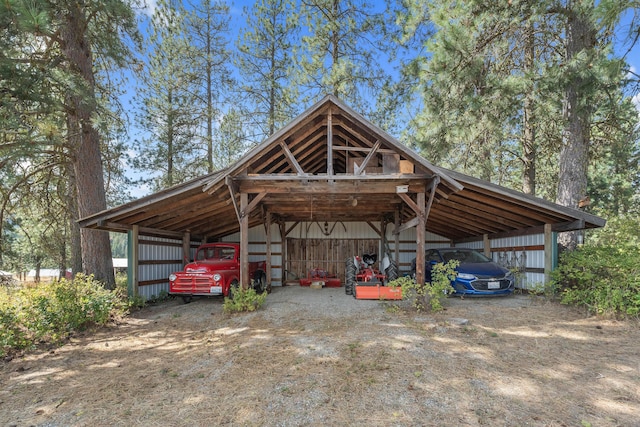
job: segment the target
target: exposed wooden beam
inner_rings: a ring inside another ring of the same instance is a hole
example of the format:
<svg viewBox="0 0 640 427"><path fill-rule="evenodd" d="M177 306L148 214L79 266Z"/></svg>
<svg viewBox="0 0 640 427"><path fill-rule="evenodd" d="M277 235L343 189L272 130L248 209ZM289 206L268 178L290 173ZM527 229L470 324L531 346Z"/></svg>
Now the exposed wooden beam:
<svg viewBox="0 0 640 427"><path fill-rule="evenodd" d="M382 233L380 229L374 225L371 221L366 221L367 223L374 231L379 237L382 237Z"/></svg>
<svg viewBox="0 0 640 427"><path fill-rule="evenodd" d="M252 201L247 205L246 209L240 212L240 216L243 217L246 215L250 214L251 212L258 204L267 194L268 193L259 193L258 195L254 197Z"/></svg>
<svg viewBox="0 0 640 427"><path fill-rule="evenodd" d="M333 149L336 151L359 152L367 153L371 151L371 148L367 147L356 147L346 146L334 145ZM391 149L384 149L380 148L376 151L381 154L397 154L397 152Z"/></svg>
<svg viewBox="0 0 640 427"><path fill-rule="evenodd" d="M394 234L396 234L397 235L406 230L417 226L419 221L418 217L417 216L412 219L402 224L394 230Z"/></svg>
<svg viewBox="0 0 640 427"><path fill-rule="evenodd" d="M296 170L298 175L302 176L306 175L306 174L292 153L287 145L282 141L280 141L280 145L282 148L284 152L286 157L290 164L292 168Z"/></svg>
<svg viewBox="0 0 640 427"><path fill-rule="evenodd" d="M398 196L413 210L416 215L425 215L423 214L425 213L420 211L418 206L407 194L403 193L397 193Z"/></svg>
<svg viewBox="0 0 640 427"><path fill-rule="evenodd" d="M440 177L436 175L431 181L430 187L429 198L425 208L424 217L425 215L425 222L427 221L430 213L436 191L436 189L440 181Z"/></svg>
<svg viewBox="0 0 640 427"><path fill-rule="evenodd" d="M367 155L364 160L362 164L363 165L358 166L354 163L354 175L361 175L362 173L366 168L368 164L377 152L381 145L381 141L379 140L378 139Z"/></svg>
<svg viewBox="0 0 640 427"><path fill-rule="evenodd" d="M226 179L227 186L228 186L231 198L239 223L242 219L241 211L236 200L236 193L238 190L238 184L229 176L227 176Z"/></svg>

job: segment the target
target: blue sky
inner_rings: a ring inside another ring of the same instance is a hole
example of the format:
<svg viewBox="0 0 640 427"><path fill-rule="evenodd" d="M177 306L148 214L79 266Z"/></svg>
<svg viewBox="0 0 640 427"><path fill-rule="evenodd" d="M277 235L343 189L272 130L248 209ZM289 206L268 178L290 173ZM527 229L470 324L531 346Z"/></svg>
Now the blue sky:
<svg viewBox="0 0 640 427"><path fill-rule="evenodd" d="M628 39L629 24L633 16L633 11L629 11L622 19L615 35L614 39L615 41L614 46L616 55L625 55L625 59L629 62L631 73L640 74L640 42L635 46L633 50L629 51L629 44L624 42ZM238 32L244 26L243 7L254 5L254 0L229 0L231 19L231 30ZM147 6L140 13L142 24L144 26L144 17L150 17L155 8L158 0L144 0ZM132 196L139 197L150 193L150 189L142 185L137 188L132 189ZM135 95L135 88L132 87L129 91L123 98L123 102L126 106ZM132 121L129 138L133 139L139 136L140 131L135 129L135 125ZM634 94L633 100L636 107L640 112L640 94ZM231 40L237 39L237 34L231 34ZM136 156L135 152L132 149L129 154Z"/></svg>

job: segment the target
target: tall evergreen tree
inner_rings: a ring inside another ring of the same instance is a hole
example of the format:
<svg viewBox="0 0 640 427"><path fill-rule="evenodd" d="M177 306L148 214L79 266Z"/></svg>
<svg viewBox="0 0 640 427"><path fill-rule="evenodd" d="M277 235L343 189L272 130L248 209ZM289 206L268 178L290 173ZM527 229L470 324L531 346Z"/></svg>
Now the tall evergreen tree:
<svg viewBox="0 0 640 427"><path fill-rule="evenodd" d="M376 11L374 5L362 0L301 0L301 22L306 22L308 35L303 35L300 51L296 53L298 60L297 80L301 86L303 99L317 99L329 93L336 95L366 115L372 114L371 102L389 79L378 59L382 53L379 47L379 37L382 24L382 14Z"/></svg>
<svg viewBox="0 0 640 427"><path fill-rule="evenodd" d="M262 135L267 136L272 134L296 114L296 89L291 77L293 73L293 45L299 32L299 28L294 16L292 0L258 0L251 9L245 8L244 15L247 20L247 30L241 35L237 43L238 53L238 67L244 83L240 89L248 96L256 125L262 129Z"/></svg>
<svg viewBox="0 0 640 427"><path fill-rule="evenodd" d="M148 56L148 63L141 76L143 86L140 91L141 111L138 120L146 134L138 143L139 154L134 163L139 169L150 173L149 181L153 189L157 190L169 187L201 174L205 169L198 147L194 142L197 129L200 104L196 92L197 79L194 66L195 49L186 33L185 20L185 11L181 6L168 1L160 1L151 20L151 33L149 38L151 49Z"/></svg>
<svg viewBox="0 0 640 427"><path fill-rule="evenodd" d="M124 35L135 33L134 17L130 4L120 0L112 0L96 3L82 3L66 0L5 1L0 7L0 19L3 23L3 48L0 57L0 73L9 79L2 79L2 115L8 118L7 132L0 148L14 159L36 159L38 153L63 152L65 161L73 165L74 182L70 181L68 188L75 185L76 189L68 194L74 194L77 209L76 217L84 217L106 208L106 203L101 155L101 137L94 123L98 110L98 89L96 81L95 60L97 56L107 57L120 66L124 65L128 50L123 42ZM91 230L81 230L81 240L83 269L110 287L114 285L108 236L104 233Z"/></svg>
<svg viewBox="0 0 640 427"><path fill-rule="evenodd" d="M231 54L227 46L229 29L229 6L223 1L202 0L197 4L191 4L186 19L185 26L191 45L195 48L190 51L194 54L192 61L194 79L194 88L198 103L201 108L198 119L202 124L197 131L198 136L204 140L206 148L206 167L209 174L217 168L214 162L214 141L216 121L222 115L221 106L231 102L229 95L233 80L229 76L233 75L229 67L231 60Z"/></svg>

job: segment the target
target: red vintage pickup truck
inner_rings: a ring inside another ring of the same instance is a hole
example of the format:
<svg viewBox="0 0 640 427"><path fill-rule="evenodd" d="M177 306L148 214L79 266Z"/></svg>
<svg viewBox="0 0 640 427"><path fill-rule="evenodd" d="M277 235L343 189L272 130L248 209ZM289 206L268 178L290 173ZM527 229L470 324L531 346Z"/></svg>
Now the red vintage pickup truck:
<svg viewBox="0 0 640 427"><path fill-rule="evenodd" d="M240 282L240 249L238 243L210 243L199 246L196 253L195 261L186 265L184 271L169 274L169 294L181 296L186 304L190 302L193 296L202 296L223 295L230 298ZM258 292L271 291L270 286L266 282L266 261L249 262L249 274L254 288Z"/></svg>

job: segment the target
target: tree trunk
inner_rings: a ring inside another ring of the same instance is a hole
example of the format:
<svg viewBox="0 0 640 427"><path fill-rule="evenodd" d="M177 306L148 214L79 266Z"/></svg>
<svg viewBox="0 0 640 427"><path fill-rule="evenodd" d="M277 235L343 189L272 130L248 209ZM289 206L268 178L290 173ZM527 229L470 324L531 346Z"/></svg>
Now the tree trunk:
<svg viewBox="0 0 640 427"><path fill-rule="evenodd" d="M559 164L559 177L557 198L556 202L561 205L576 208L580 199L586 195L587 183L587 175L590 133L591 106L588 100L590 88L585 83L578 71L574 62L578 54L585 51L590 51L595 46L595 32L583 5L574 5L570 0L567 5L566 61L570 68L568 72L572 74L565 90L564 111L565 127L563 133L563 145L560 153ZM558 242L563 249L571 250L576 248L582 236L582 232L569 232L559 235Z"/></svg>
<svg viewBox="0 0 640 427"><path fill-rule="evenodd" d="M522 191L526 194L535 195L536 191L536 170L535 166L536 152L535 136L534 115L534 90L533 79L525 95L523 109L523 164L524 162ZM534 69L535 47L534 31L532 22L528 21L525 28L524 53L524 71L526 75L533 75Z"/></svg>
<svg viewBox="0 0 640 427"><path fill-rule="evenodd" d="M72 93L68 95L67 115L70 126L68 137L71 149L76 182L78 216L82 218L106 209L106 202L100 146L100 137L92 122L92 115L96 112L95 83L91 48L86 36L87 22L83 11L78 3L71 2L64 18L63 27L60 34L62 51L66 58L71 71L84 86L84 93ZM93 274L96 279L102 281L107 288L114 289L115 283L110 244L108 233L96 230L82 229L80 233L83 265L83 269L86 274Z"/></svg>
<svg viewBox="0 0 640 427"><path fill-rule="evenodd" d="M70 265L73 279L78 273L83 271L81 243L81 230L77 220L79 220L78 213L76 183L75 174L73 165L68 164L66 168L68 177L67 200L69 222L70 258Z"/></svg>

